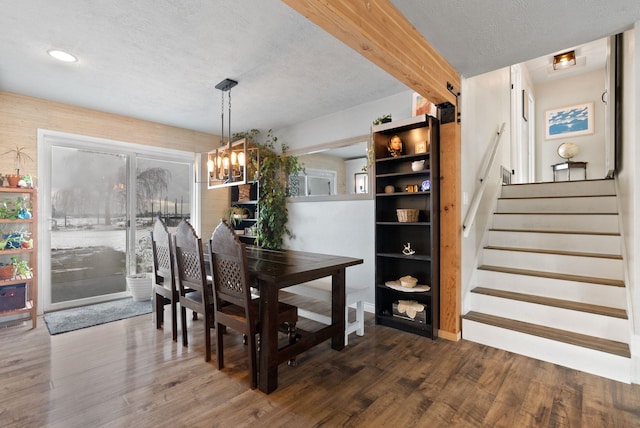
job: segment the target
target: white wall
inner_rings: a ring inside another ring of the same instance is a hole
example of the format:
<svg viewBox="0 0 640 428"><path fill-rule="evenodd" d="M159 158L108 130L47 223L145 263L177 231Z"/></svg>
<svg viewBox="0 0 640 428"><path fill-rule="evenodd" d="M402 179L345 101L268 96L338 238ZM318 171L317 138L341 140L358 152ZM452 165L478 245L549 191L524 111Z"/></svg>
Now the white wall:
<svg viewBox="0 0 640 428"><path fill-rule="evenodd" d="M553 173L551 165L565 161L557 153L558 146L564 142L573 142L579 146L579 154L571 160L588 162L587 171L587 179L600 179L606 176L604 155L605 151L605 106L601 100L601 96L605 89L605 68L569 78L556 80L534 86L536 107L536 177L539 181L553 181ZM590 102L594 102L594 134L557 139L545 139L545 111ZM559 180L566 180L566 171L562 171L558 177ZM582 170L573 170L576 175L582 179Z"/></svg>
<svg viewBox="0 0 640 428"><path fill-rule="evenodd" d="M369 287L367 302L373 304L375 277L374 204L373 200L354 200L352 201L305 202L288 204L289 219L288 226L295 235L294 239L285 239L285 247L290 249L360 258L364 260L364 264L346 268L346 283L359 287Z"/></svg>
<svg viewBox="0 0 640 428"><path fill-rule="evenodd" d="M375 278L374 203L372 198L368 200L313 202L293 202L287 204L289 215L288 227L295 235L295 239L285 239L285 247L290 249L362 258L365 263L347 269L347 281L357 286L369 286L367 303L373 305ZM392 114L393 120L411 117L412 91L407 91L399 94L306 122L287 128L276 130L279 141L287 144L292 151L370 133L372 121L386 114Z"/></svg>
<svg viewBox="0 0 640 428"><path fill-rule="evenodd" d="M640 234L636 225L636 212L640 211L640 188L638 176L640 165L640 151L635 148L640 140L640 129L636 125L640 120L640 110L637 106L637 102L640 98L640 87L637 83L640 79L640 53L636 48L640 43L640 22L637 22L633 31L624 32L624 42L623 55L624 65L623 127L622 168L617 176L617 180L623 236L625 245L624 252L624 258L627 265L627 273L626 282L630 303L629 314L632 321L631 342L632 364L632 383L640 383L640 317L637 313L640 309L640 288L635 284L640 270L640 259L637 252L640 247Z"/></svg>
<svg viewBox="0 0 640 428"><path fill-rule="evenodd" d="M461 129L462 151L462 181L463 203L462 215L463 220L469 208L469 203L464 203L468 198L469 202L480 185L480 179L489 147L494 141L501 124L506 123L494 165L490 172L482 202L468 236L462 242L461 280L462 284L462 312L467 313L466 296L476 280L472 276L477 265L477 253L482 244L482 239L494 208L501 181L500 166L511 169L510 131L511 87L509 68L504 68L462 81Z"/></svg>

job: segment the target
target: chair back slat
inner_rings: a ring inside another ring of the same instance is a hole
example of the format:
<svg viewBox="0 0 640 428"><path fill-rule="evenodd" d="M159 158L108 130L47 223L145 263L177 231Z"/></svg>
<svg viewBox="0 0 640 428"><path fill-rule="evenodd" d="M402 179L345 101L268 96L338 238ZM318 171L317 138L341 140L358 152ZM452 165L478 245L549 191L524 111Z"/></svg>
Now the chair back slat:
<svg viewBox="0 0 640 428"><path fill-rule="evenodd" d="M201 240L191 225L186 220L182 220L178 226L174 237L176 260L178 271L178 282L181 294L185 293L187 289L197 290L201 292L205 298L204 304L208 306L208 295L212 292L209 288L209 293L203 292L208 289L206 278L202 245Z"/></svg>
<svg viewBox="0 0 640 428"><path fill-rule="evenodd" d="M155 283L160 284L164 283L166 286L166 281L170 281L170 285L172 290L176 289L175 278L173 248L171 242L171 235L165 223L158 217L154 223L154 227L151 233L152 246L154 259L154 265Z"/></svg>
<svg viewBox="0 0 640 428"><path fill-rule="evenodd" d="M215 229L209 242L211 268L214 286L214 304L220 307L225 301L244 308L247 313L251 310L251 296L248 278L246 251L245 245L240 242L233 230L226 221L222 221Z"/></svg>

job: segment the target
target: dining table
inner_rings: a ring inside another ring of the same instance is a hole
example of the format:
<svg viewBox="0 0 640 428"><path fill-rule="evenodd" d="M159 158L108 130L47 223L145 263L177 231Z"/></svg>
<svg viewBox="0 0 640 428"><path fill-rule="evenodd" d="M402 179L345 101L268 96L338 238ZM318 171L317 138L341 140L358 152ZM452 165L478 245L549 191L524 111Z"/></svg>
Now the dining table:
<svg viewBox="0 0 640 428"><path fill-rule="evenodd" d="M271 250L253 246L246 246L248 270L259 290L261 333L259 357L259 367L258 388L265 393L272 393L278 387L278 365L289 361L301 353L329 339L333 350L342 350L345 345L344 335L345 327L345 268L363 263L363 259L290 250ZM277 317L279 292L283 288L328 276L332 277L331 324L314 331L307 331L297 328L295 343L279 346Z"/></svg>

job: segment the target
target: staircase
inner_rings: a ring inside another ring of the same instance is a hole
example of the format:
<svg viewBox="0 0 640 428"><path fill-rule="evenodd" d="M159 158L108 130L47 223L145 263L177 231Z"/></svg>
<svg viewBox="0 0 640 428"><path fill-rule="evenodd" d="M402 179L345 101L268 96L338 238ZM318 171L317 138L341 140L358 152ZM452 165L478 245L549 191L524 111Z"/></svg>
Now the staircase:
<svg viewBox="0 0 640 428"><path fill-rule="evenodd" d="M543 183L503 186L477 270L477 286L469 293L467 305L470 309L463 317L462 334L465 339L623 382L630 383L631 367L629 344L630 329L626 310L627 306L614 180L592 180L587 181Z"/></svg>

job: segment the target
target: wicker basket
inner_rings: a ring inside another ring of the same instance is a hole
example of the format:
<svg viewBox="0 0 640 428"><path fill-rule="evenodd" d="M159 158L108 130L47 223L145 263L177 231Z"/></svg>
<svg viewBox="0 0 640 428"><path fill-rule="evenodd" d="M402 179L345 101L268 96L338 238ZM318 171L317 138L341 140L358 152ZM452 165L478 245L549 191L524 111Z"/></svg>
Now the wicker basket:
<svg viewBox="0 0 640 428"><path fill-rule="evenodd" d="M250 198L251 184L243 184L245 185L240 185L238 190L239 190L238 202L246 202L250 200Z"/></svg>
<svg viewBox="0 0 640 428"><path fill-rule="evenodd" d="M398 220L400 222L415 222L418 220L419 210L415 209L396 209Z"/></svg>

